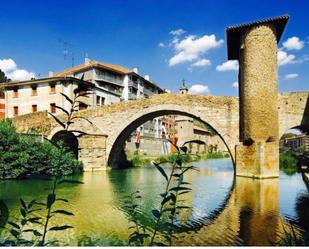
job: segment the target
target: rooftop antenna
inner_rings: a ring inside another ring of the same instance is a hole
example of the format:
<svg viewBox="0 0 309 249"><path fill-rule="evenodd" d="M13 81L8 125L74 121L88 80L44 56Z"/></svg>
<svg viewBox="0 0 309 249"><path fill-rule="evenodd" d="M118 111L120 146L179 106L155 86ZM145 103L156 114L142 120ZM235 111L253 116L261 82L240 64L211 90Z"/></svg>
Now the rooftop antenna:
<svg viewBox="0 0 309 249"><path fill-rule="evenodd" d="M74 62L75 58L74 57L74 53L72 51L71 53L72 59L71 57L72 61L72 67L74 67Z"/></svg>
<svg viewBox="0 0 309 249"><path fill-rule="evenodd" d="M60 42L63 46L64 47L63 52L64 60L66 60L70 54L71 56L71 62L73 68L75 60L74 53L70 50L67 48L70 46L71 46L73 45L67 42L68 41L64 41L60 39L59 40L59 44Z"/></svg>
<svg viewBox="0 0 309 249"><path fill-rule="evenodd" d="M65 61L67 57L69 52L68 51L68 46L71 44L67 43L69 42L63 41L60 39L59 38L59 43L61 43L62 44L64 49L63 48L63 53L64 59Z"/></svg>

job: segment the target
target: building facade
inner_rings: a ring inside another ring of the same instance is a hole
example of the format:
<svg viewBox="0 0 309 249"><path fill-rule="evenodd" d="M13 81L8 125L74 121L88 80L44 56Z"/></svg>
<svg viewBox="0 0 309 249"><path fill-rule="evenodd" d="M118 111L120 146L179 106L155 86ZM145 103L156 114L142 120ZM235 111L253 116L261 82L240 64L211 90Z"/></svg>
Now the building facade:
<svg viewBox="0 0 309 249"><path fill-rule="evenodd" d="M165 92L158 85L151 81L149 75L142 76L138 74L138 69L136 68L130 69L120 66L96 61L86 58L84 64L63 71L50 76L55 77L61 77L65 76L68 77L81 78L83 74L85 80L94 84L96 88L95 92L97 101L97 105L110 104L117 102L137 99L150 96L154 94L157 94Z"/></svg>
<svg viewBox="0 0 309 249"><path fill-rule="evenodd" d="M95 86L91 83L82 81L72 77L55 77L51 78L34 79L26 81L10 82L3 84L5 96L4 100L5 104L5 118L11 118L15 116L42 111L48 111L56 114L62 112L55 107L59 106L67 110L70 108L70 103L67 102L61 93L65 93L68 97L73 98L75 88L80 87L85 90L89 89L93 90ZM94 106L95 102L94 96L90 95L87 97L82 97L79 107L80 110Z"/></svg>
<svg viewBox="0 0 309 249"><path fill-rule="evenodd" d="M4 119L5 117L5 97L4 90L1 86L0 89L0 119Z"/></svg>
<svg viewBox="0 0 309 249"><path fill-rule="evenodd" d="M291 150L295 150L293 151L300 149L304 149L304 151L309 151L309 135L296 135L293 137L285 138L284 140L280 141L282 145L283 145Z"/></svg>

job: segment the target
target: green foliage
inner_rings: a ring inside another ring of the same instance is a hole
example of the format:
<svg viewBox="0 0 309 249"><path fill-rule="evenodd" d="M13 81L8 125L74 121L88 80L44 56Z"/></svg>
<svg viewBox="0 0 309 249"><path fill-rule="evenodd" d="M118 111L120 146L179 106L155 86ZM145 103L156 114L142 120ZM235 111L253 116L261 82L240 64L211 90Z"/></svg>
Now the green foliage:
<svg viewBox="0 0 309 249"><path fill-rule="evenodd" d="M146 165L150 165L150 163L151 163L149 158L145 155L141 155L138 151L135 151L134 153L128 156L128 159L133 167L138 167Z"/></svg>
<svg viewBox="0 0 309 249"><path fill-rule="evenodd" d="M203 143L200 141L194 141L196 140L187 142L181 147L173 144L177 150L170 159L172 163L172 168L169 174L166 171L160 164L162 162L153 162L154 166L166 181L165 190L164 192L160 194L161 200L160 206L151 210L152 218L152 225L142 225L139 221L143 213L139 203L138 203L141 198L139 191L136 192L130 195L125 202L125 207L128 211L130 215L129 221L134 224L128 228L132 231L129 237L129 245L142 246L148 245L151 246L164 246L173 244L173 239L177 238L177 234L187 229L186 225L186 221L181 220L181 213L183 210L190 209L190 207L185 205L180 197L185 195L191 192L190 183L183 180L186 172L197 169L193 166L187 166L185 163L188 159L187 151L190 150L184 145L194 143Z"/></svg>
<svg viewBox="0 0 309 249"><path fill-rule="evenodd" d="M62 175L69 175L77 172L81 170L82 164L74 158L74 155L69 151L63 148L61 151L62 144L57 147L46 141L42 142L32 137L22 136L16 133L16 131L9 120L0 121L0 179L23 178L32 175L54 175L56 174L55 170L58 162L60 160L62 166L60 169Z"/></svg>
<svg viewBox="0 0 309 249"><path fill-rule="evenodd" d="M97 238L95 237L81 236L83 237L78 238L78 246L118 246L127 246L127 242L125 241L120 240L118 237L114 236L106 235L107 236Z"/></svg>
<svg viewBox="0 0 309 249"><path fill-rule="evenodd" d="M279 161L280 169L288 175L292 175L296 173L298 168L297 165L298 161L296 152L292 151L285 147L281 147L280 150L280 154Z"/></svg>
<svg viewBox="0 0 309 249"><path fill-rule="evenodd" d="M0 83L7 82L8 80L8 79L3 71L2 72L0 68Z"/></svg>
<svg viewBox="0 0 309 249"><path fill-rule="evenodd" d="M172 153L168 155L163 155L156 159L155 161L161 163L175 163L178 158L181 157L181 160L185 163L187 163L197 161L201 159L202 158L198 155L189 154L185 153L181 154L177 153Z"/></svg>
<svg viewBox="0 0 309 249"><path fill-rule="evenodd" d="M9 211L5 203L1 200L0 201L0 229L5 226L5 225L7 222L9 215Z"/></svg>
<svg viewBox="0 0 309 249"><path fill-rule="evenodd" d="M222 152L218 151L220 152L213 152L209 153L204 156L205 159L214 159L225 158L229 158L229 154L227 153Z"/></svg>

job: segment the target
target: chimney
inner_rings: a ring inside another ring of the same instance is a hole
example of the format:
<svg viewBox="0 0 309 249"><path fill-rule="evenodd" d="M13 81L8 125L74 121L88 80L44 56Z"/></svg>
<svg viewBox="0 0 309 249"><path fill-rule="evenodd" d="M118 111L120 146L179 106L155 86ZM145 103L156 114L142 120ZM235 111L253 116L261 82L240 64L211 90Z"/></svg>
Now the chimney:
<svg viewBox="0 0 309 249"><path fill-rule="evenodd" d="M145 75L144 78L149 81L150 81L150 76L149 75Z"/></svg>
<svg viewBox="0 0 309 249"><path fill-rule="evenodd" d="M51 71L48 72L48 77L53 77L54 73Z"/></svg>
<svg viewBox="0 0 309 249"><path fill-rule="evenodd" d="M138 69L139 68L135 67L132 69L134 73L138 74Z"/></svg>

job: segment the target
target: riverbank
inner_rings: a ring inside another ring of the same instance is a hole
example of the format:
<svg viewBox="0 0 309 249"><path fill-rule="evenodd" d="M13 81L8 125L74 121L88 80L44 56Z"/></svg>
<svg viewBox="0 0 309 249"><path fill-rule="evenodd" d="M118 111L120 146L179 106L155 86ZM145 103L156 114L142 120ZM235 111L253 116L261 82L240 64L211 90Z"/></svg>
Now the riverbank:
<svg viewBox="0 0 309 249"><path fill-rule="evenodd" d="M303 179L307 187L308 191L309 191L309 173L302 173Z"/></svg>
<svg viewBox="0 0 309 249"><path fill-rule="evenodd" d="M155 161L161 163L173 163L175 160L177 154L176 153L172 153L168 155L149 155L145 153L141 153L135 152L127 155L128 160L132 163L132 167L136 167L147 166L151 165L151 161ZM183 159L185 163L200 161L200 160L215 159L228 158L231 156L227 153L223 152L211 152L213 153L201 154L195 154L197 155L189 154L183 154Z"/></svg>

